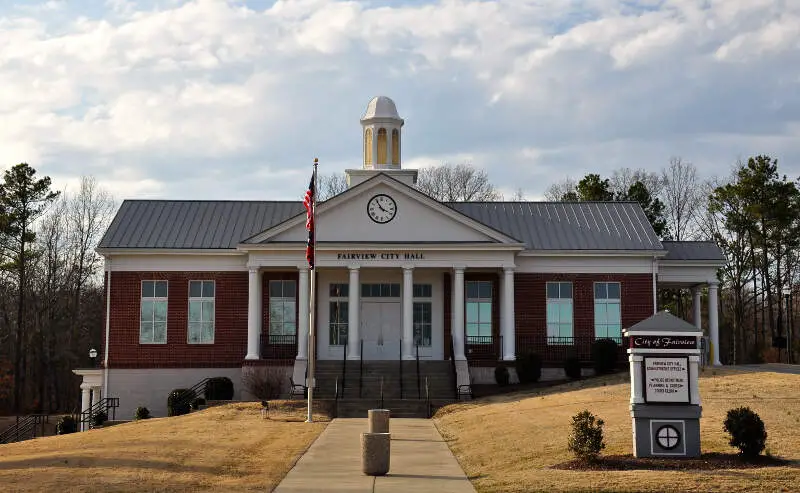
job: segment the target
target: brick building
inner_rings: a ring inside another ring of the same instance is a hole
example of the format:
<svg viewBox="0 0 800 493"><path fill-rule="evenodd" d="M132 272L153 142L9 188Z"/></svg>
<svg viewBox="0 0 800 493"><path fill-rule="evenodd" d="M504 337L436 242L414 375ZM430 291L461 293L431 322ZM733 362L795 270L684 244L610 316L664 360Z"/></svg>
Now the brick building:
<svg viewBox="0 0 800 493"><path fill-rule="evenodd" d="M695 291L695 325L707 325L713 348L718 347L716 269L724 262L720 251L714 243L659 241L638 203L438 202L415 189L416 171L401 168L401 131L404 123L390 98L373 98L361 120L364 146L362 168L347 170L348 190L316 206L317 257L315 269L309 270L305 257L305 212L302 202L125 200L97 249L106 259L107 320L99 370L75 370L84 377L84 407L103 394L120 398L120 415L127 416L138 406L147 405L156 416L165 414L167 392L213 376L230 376L240 397L242 371L263 366L281 366L296 383L305 381L309 326L309 284L315 274L317 353L319 361L449 361L455 386L492 379L493 366L530 350L545 356L545 364L559 369L567 352L585 359L591 342L597 338L621 339L621 330L653 314L658 287L689 287ZM700 322L700 289L708 287L708 324ZM285 184L302 192L306 183Z"/></svg>

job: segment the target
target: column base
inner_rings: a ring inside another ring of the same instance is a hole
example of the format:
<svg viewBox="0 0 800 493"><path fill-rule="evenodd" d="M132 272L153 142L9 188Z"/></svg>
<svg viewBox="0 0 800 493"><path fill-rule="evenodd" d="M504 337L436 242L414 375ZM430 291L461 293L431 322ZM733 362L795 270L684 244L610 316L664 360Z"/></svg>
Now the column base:
<svg viewBox="0 0 800 493"><path fill-rule="evenodd" d="M260 359L260 356L258 355L253 354L249 354L245 356L245 360L256 360Z"/></svg>
<svg viewBox="0 0 800 493"><path fill-rule="evenodd" d="M516 357L514 356L504 356L502 359L502 361L515 361L516 359Z"/></svg>

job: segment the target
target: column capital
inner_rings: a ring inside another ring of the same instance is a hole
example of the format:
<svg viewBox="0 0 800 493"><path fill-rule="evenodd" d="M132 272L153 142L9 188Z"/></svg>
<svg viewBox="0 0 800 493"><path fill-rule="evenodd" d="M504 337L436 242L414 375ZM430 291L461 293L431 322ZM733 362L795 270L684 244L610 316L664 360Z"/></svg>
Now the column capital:
<svg viewBox="0 0 800 493"><path fill-rule="evenodd" d="M714 280L710 280L707 282L709 289L717 289L719 286L719 281L715 279Z"/></svg>
<svg viewBox="0 0 800 493"><path fill-rule="evenodd" d="M87 391L91 390L92 386L87 383L81 383L80 385L80 389L83 391Z"/></svg>
<svg viewBox="0 0 800 493"><path fill-rule="evenodd" d="M248 271L251 273L258 273L260 270L260 266L254 265L248 265Z"/></svg>
<svg viewBox="0 0 800 493"><path fill-rule="evenodd" d="M358 264L350 264L349 263L348 268L350 271L357 271L359 270L361 266Z"/></svg>
<svg viewBox="0 0 800 493"><path fill-rule="evenodd" d="M414 265L412 264L404 264L402 267L402 268L404 272L413 271L414 269Z"/></svg>
<svg viewBox="0 0 800 493"><path fill-rule="evenodd" d="M453 270L457 273L462 273L465 271L466 267L467 266L463 265L454 264L453 266Z"/></svg>
<svg viewBox="0 0 800 493"><path fill-rule="evenodd" d="M503 266L503 270L505 274L515 273L515 266Z"/></svg>
<svg viewBox="0 0 800 493"><path fill-rule="evenodd" d="M302 264L298 264L297 268L299 272L303 272L307 273L310 270L308 264L306 263L300 263Z"/></svg>

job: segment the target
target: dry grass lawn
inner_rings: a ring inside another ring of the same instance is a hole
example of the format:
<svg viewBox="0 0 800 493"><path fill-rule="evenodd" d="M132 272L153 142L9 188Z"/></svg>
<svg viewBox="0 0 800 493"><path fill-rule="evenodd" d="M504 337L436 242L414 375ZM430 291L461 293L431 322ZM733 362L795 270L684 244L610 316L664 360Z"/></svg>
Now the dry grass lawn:
<svg viewBox="0 0 800 493"><path fill-rule="evenodd" d="M479 492L567 491L672 492L680 491L725 492L800 491L800 375L769 373L741 373L730 370L705 370L701 376L700 388L703 407L701 426L703 452L737 452L728 443L722 424L728 409L747 405L760 415L765 423L768 435L767 448L770 454L795 461L791 466L781 467L703 471L587 471L555 470L548 467L573 458L566 446L572 416L585 408L605 420L605 454L632 454L632 431L628 405L630 394L627 373L583 383L577 382L535 393L513 394L445 407L435 416L437 426Z"/></svg>
<svg viewBox="0 0 800 493"><path fill-rule="evenodd" d="M4 492L148 492L221 491L230 492L253 491L266 492L275 487L295 462L325 427L323 422L308 424L302 422L303 414L284 408L273 414L274 420L261 419L259 403L243 403L216 407L179 417L153 419L68 435L48 437L7 445L0 445L0 489Z"/></svg>

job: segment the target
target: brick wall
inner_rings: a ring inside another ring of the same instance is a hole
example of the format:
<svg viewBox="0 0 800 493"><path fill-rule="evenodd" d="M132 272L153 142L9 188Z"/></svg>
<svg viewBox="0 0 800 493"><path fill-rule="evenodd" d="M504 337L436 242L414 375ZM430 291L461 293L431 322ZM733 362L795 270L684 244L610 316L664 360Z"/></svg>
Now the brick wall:
<svg viewBox="0 0 800 493"><path fill-rule="evenodd" d="M623 329L652 315L653 311L652 278L651 274L554 274L516 273L515 278L515 328L518 337L546 335L546 283L554 281L573 282L573 301L574 337L594 336L594 282L608 281L621 283L621 312Z"/></svg>
<svg viewBox="0 0 800 493"><path fill-rule="evenodd" d="M248 272L112 272L111 283L111 312L109 362L111 368L206 368L241 367L247 348ZM139 344L140 297L142 280L168 280L167 344ZM215 280L215 332L213 344L187 344L188 318L188 280Z"/></svg>

